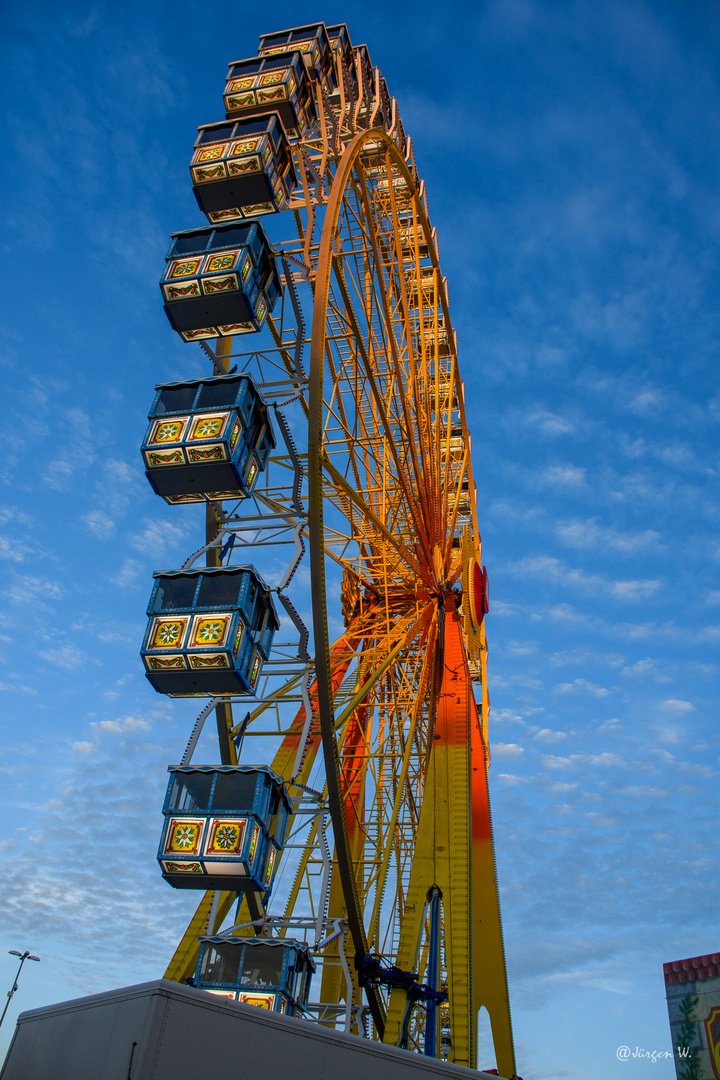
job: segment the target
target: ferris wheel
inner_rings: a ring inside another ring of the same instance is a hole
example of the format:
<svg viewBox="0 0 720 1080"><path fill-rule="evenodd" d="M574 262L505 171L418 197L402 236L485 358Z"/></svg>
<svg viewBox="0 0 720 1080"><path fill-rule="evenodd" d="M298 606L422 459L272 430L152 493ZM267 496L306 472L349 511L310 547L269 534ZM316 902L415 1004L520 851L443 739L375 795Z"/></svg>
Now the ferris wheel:
<svg viewBox="0 0 720 1080"><path fill-rule="evenodd" d="M212 369L195 379L157 385L142 451L150 484L166 502L205 504L206 540L181 568L156 572L142 654L147 677L160 694L206 699L179 765L171 765L158 861L171 886L201 890L200 904L164 975L216 993L476 1068L478 1009L487 1007L500 1076L513 1077L515 1067L488 798L487 575L483 567L464 390L426 193L394 101L364 46L353 49L346 26L313 25L262 36L257 56L231 63L224 94L225 120L200 126L190 165L194 193L210 225L174 234L161 287L169 322L186 342L199 342ZM206 720L216 715L220 761L198 765L193 759Z"/></svg>

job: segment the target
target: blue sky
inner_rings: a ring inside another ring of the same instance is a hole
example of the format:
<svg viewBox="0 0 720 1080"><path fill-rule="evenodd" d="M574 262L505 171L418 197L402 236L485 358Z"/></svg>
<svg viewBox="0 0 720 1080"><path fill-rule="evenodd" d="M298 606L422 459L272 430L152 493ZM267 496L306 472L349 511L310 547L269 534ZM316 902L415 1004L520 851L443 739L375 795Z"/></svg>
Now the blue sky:
<svg viewBox="0 0 720 1080"><path fill-rule="evenodd" d="M157 287L171 231L200 224L186 169L197 125L222 118L221 94L227 62L254 54L259 33L316 20L345 21L386 77L413 142L448 283L470 411L481 526L490 579L491 787L519 1072L528 1080L673 1077L671 1062L616 1061L617 1045L663 1050L670 1046L661 963L720 948L717 864L719 566L717 312L720 12L712 3L513 0L479 3L276 4L269 16L259 7L157 2L85 5L28 1L0 15L5 157L0 205L4 311L0 319L3 453L0 457L2 783L0 989L14 974L5 950L31 948L43 961L26 969L5 1028L21 1009L159 976L194 902L164 885L154 862L167 764L180 756L195 708L157 696L142 675L138 654L152 570L179 564L199 545L200 519L194 508L166 508L145 482L138 450L155 381L205 374L199 350L173 339Z"/></svg>

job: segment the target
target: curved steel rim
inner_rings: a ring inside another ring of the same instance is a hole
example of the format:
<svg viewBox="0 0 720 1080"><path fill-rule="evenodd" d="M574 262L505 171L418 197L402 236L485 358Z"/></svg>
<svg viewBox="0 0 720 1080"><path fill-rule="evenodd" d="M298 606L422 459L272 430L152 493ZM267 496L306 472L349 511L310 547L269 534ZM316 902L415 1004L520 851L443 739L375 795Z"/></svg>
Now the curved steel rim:
<svg viewBox="0 0 720 1080"><path fill-rule="evenodd" d="M371 129L357 135L349 144L341 159L331 187L319 248L311 338L309 383L308 452L309 538L314 639L316 662L317 698L328 792L328 803L333 826L337 860L350 931L356 953L367 955L368 948L361 905L351 859L349 840L343 806L339 754L335 733L326 596L324 541L322 466L323 398L327 307L332 269L333 247L348 180L364 144L369 141L382 141L401 170L409 187L417 198L416 206L434 266L438 265L430 227L414 180L395 144L383 129ZM366 994L376 1028L382 1040L385 1024L385 1009L376 988L367 988ZM450 322L443 296L443 306L448 327ZM454 343L451 348L455 364Z"/></svg>

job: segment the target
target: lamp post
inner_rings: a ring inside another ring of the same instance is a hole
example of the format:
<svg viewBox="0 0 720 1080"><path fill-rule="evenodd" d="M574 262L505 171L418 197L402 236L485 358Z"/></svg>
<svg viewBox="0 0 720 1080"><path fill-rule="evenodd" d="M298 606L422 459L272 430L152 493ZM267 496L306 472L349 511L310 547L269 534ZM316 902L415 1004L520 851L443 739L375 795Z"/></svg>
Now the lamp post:
<svg viewBox="0 0 720 1080"><path fill-rule="evenodd" d="M26 950L23 954L15 950L10 950L8 954L20 957L20 963L12 986L7 995L8 1000L5 1005L0 1021L1 1027L11 1000L18 987L18 981L24 962L29 959L30 960L40 962L40 958L32 955Z"/></svg>

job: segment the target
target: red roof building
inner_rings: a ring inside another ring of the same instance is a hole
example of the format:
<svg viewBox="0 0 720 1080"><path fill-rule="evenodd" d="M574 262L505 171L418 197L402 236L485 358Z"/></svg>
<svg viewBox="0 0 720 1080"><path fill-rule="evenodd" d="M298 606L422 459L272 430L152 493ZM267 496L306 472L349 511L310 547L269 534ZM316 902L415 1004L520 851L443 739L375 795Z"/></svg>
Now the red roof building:
<svg viewBox="0 0 720 1080"><path fill-rule="evenodd" d="M720 953L714 953L663 964L665 982L666 986L706 980L720 976Z"/></svg>
<svg viewBox="0 0 720 1080"><path fill-rule="evenodd" d="M672 1043L677 1078L702 1076L707 1080L720 1080L720 952L665 963L663 966Z"/></svg>

